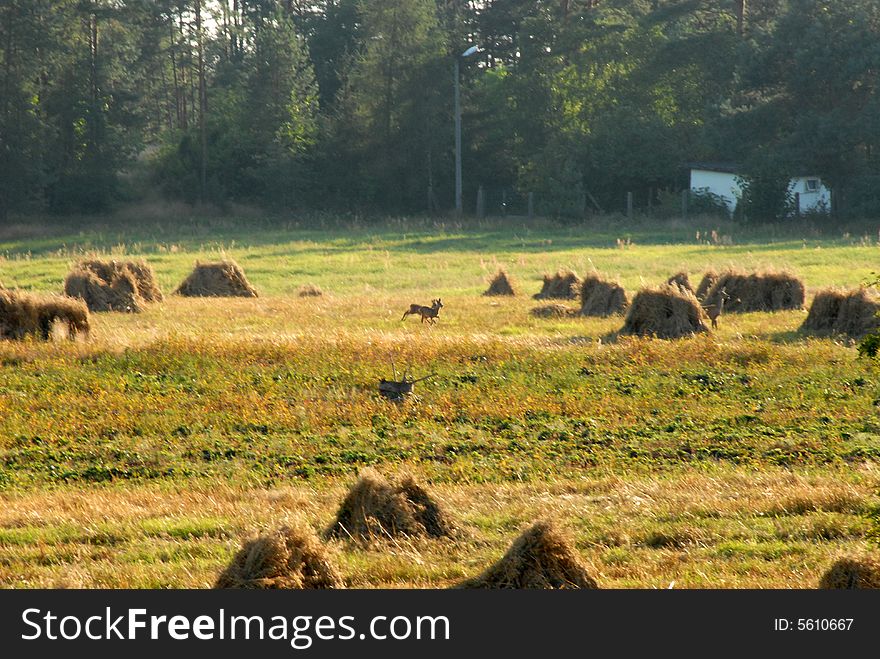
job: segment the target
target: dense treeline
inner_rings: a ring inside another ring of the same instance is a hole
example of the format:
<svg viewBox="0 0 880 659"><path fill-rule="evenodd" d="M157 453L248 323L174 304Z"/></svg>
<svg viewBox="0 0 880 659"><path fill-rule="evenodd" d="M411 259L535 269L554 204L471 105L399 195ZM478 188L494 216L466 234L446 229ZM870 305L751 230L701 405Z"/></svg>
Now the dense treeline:
<svg viewBox="0 0 880 659"><path fill-rule="evenodd" d="M750 198L764 216L779 214L788 174L817 172L833 189L837 212L858 215L880 214L880 6L873 0L395 0L0 0L0 218L11 212L99 212L145 192L197 202L239 201L286 208L367 209L382 212L446 211L452 206L454 185L453 74L454 59L474 43L479 53L461 60L465 208L472 209L480 184L488 194L535 192L538 213L579 216L588 207L618 210L627 191L634 192L637 205L663 206L684 183L683 164L696 160L737 161L750 173Z"/></svg>

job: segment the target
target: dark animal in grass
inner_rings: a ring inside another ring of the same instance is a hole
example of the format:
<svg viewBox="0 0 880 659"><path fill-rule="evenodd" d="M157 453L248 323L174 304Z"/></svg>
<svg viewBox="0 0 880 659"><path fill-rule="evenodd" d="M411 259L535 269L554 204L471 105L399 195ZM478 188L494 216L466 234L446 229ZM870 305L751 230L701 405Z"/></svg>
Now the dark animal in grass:
<svg viewBox="0 0 880 659"><path fill-rule="evenodd" d="M717 320L722 314L725 303L731 299L725 288L722 288L715 298L718 302L714 304L702 305L711 321L711 325L713 329L717 329Z"/></svg>
<svg viewBox="0 0 880 659"><path fill-rule="evenodd" d="M432 301L431 307L415 304L411 304L409 309L405 311L401 319L401 320L405 320L408 315L419 315L421 318L421 322L424 323L426 319L432 324L434 324L439 314L440 309L444 306L439 298Z"/></svg>

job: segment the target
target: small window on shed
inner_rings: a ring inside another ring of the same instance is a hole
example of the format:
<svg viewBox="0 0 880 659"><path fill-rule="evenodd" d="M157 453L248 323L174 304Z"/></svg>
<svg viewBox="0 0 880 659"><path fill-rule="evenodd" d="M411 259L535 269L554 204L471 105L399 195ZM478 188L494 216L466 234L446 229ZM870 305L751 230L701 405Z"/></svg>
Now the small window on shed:
<svg viewBox="0 0 880 659"><path fill-rule="evenodd" d="M806 179L805 184L805 188L807 192L819 192L819 179L812 178L810 179Z"/></svg>

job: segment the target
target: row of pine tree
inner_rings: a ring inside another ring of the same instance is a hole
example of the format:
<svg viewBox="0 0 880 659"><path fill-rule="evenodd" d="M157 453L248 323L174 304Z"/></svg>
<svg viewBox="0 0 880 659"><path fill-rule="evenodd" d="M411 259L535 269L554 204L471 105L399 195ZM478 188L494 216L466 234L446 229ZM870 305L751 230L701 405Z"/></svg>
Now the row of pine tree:
<svg viewBox="0 0 880 659"><path fill-rule="evenodd" d="M880 4L872 0L261 0L0 0L0 215L51 211L58 213L106 212L120 203L147 195L219 204L234 201L288 209L364 210L377 213L444 212L452 208L454 184L453 75L455 58L473 44L480 52L460 61L463 115L463 160L466 209L473 211L479 185L487 195L533 193L540 213L562 216L582 215L586 197L591 207L618 211L629 191L638 204L661 210L684 184L684 164L695 160L738 161L754 185L757 218L782 217L785 181L793 173L819 174L833 190L837 213L863 216L880 215Z"/></svg>

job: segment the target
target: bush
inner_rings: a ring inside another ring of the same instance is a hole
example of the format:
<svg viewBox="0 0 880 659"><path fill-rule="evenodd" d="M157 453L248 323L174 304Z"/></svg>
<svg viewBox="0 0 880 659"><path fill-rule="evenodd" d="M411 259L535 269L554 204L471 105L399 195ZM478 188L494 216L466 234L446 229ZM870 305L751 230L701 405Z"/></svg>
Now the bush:
<svg viewBox="0 0 880 659"><path fill-rule="evenodd" d="M741 221L749 223L757 223L782 220L793 215L796 211L790 177L784 173L772 173L770 174L760 174L736 178L742 190L742 194L734 212L735 217Z"/></svg>
<svg viewBox="0 0 880 659"><path fill-rule="evenodd" d="M720 195L713 193L707 188L701 188L694 190L690 190L688 198L688 214L697 215L712 215L722 217L726 219L730 217L730 210L724 198ZM665 203L662 199L660 203Z"/></svg>

